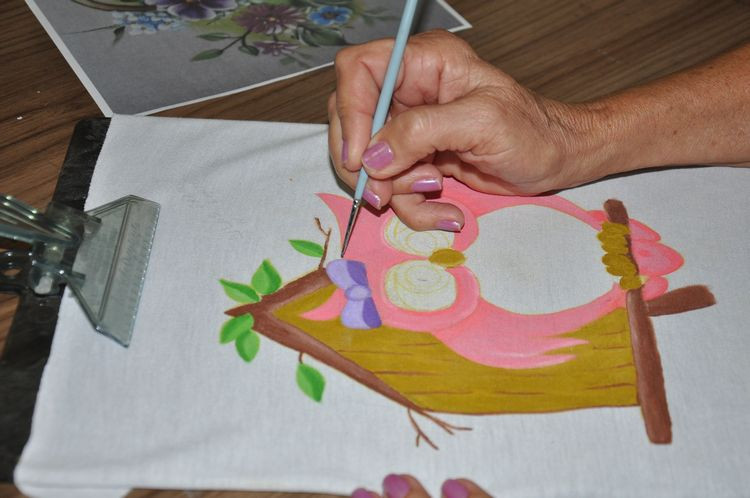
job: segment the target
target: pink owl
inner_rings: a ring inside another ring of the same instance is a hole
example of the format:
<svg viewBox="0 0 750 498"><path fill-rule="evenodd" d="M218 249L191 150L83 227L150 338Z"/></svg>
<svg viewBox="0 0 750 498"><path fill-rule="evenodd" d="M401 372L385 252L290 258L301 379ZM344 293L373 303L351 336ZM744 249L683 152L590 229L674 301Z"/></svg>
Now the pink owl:
<svg viewBox="0 0 750 498"><path fill-rule="evenodd" d="M353 237L347 251L347 259L363 262L366 267L372 299L384 325L420 333L429 333L458 354L472 361L489 366L507 368L534 368L562 363L573 359L572 355L548 353L560 348L581 344L583 340L562 336L611 312L625 304L625 291L616 282L608 292L586 304L553 313L523 314L510 311L489 302L481 296L477 277L465 266L462 252L474 243L479 235L478 218L485 214L513 206L534 205L556 210L579 220L598 232L606 218L602 211L586 211L560 196L524 197L505 197L479 193L451 179L445 179L442 198L450 201L464 212L466 223L461 233L433 232L414 232L405 227L391 211L376 215L367 210L360 211L357 229L360 235ZM641 223L630 220L631 248L643 280L643 297L648 301L666 292L668 284L663 276L678 269L683 263L680 255L659 242L659 235ZM310 320L327 320L339 317L346 304L345 291L339 288L325 304L303 315ZM345 230L352 200L332 194L318 194L337 218L341 235Z"/></svg>

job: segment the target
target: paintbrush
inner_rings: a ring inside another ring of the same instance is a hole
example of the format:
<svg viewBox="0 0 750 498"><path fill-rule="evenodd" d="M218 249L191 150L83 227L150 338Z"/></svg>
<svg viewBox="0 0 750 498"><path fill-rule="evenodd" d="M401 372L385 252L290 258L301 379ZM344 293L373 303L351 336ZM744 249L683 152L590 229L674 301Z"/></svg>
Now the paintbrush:
<svg viewBox="0 0 750 498"><path fill-rule="evenodd" d="M401 62L417 6L418 0L407 0L404 9L391 55L374 116L371 131L371 136L375 135L384 125L389 109ZM351 237L362 200L368 176L363 167L360 171L355 191L353 203L342 247L341 256L343 258Z"/></svg>

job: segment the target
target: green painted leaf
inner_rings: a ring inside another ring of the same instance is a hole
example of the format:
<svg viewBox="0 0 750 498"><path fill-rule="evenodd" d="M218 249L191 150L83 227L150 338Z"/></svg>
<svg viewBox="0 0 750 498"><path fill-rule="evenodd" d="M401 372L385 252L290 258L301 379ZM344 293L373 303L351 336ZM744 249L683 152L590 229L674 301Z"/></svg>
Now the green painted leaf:
<svg viewBox="0 0 750 498"><path fill-rule="evenodd" d="M301 253L312 257L321 258L323 255L324 251L323 247L319 244L311 241L303 240L290 240L289 242L294 249Z"/></svg>
<svg viewBox="0 0 750 498"><path fill-rule="evenodd" d="M199 61L211 59L221 56L223 53L223 49L211 49L204 51L197 54L190 60L194 61Z"/></svg>
<svg viewBox="0 0 750 498"><path fill-rule="evenodd" d="M232 318L223 324L220 334L220 343L225 344L236 340L243 332L250 331L254 324L254 318L250 313Z"/></svg>
<svg viewBox="0 0 750 498"><path fill-rule="evenodd" d="M226 33L223 33L218 32L214 33L210 33L198 35L198 38L211 41L217 41L232 38L232 36Z"/></svg>
<svg viewBox="0 0 750 498"><path fill-rule="evenodd" d="M227 296L236 301L242 303L254 303L260 301L260 298L257 292L251 287L247 285L222 279L219 279L220 282Z"/></svg>
<svg viewBox="0 0 750 498"><path fill-rule="evenodd" d="M252 45L243 45L239 47L239 51L240 51L246 54L255 56L259 55L259 49Z"/></svg>
<svg viewBox="0 0 750 498"><path fill-rule="evenodd" d="M275 267L271 264L269 260L264 260L254 274L251 281L251 285L258 292L263 295L267 295L272 293L279 289L282 281L280 276Z"/></svg>
<svg viewBox="0 0 750 498"><path fill-rule="evenodd" d="M299 387L305 394L316 402L320 402L325 388L325 380L321 373L311 366L299 362L297 369L296 376L296 380Z"/></svg>
<svg viewBox="0 0 750 498"><path fill-rule="evenodd" d="M349 45L340 31L329 29L316 29L305 29L301 35L303 41L309 45L314 46L336 46Z"/></svg>
<svg viewBox="0 0 750 498"><path fill-rule="evenodd" d="M246 362L250 363L257 354L260 346L260 339L258 334L254 330L250 330L243 333L237 338L235 343L236 349L240 357Z"/></svg>

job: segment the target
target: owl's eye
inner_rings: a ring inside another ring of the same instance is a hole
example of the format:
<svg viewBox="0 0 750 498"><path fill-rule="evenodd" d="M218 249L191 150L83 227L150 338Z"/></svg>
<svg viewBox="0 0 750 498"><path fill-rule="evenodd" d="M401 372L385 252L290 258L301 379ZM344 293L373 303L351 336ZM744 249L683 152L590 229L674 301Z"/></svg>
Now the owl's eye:
<svg viewBox="0 0 750 498"><path fill-rule="evenodd" d="M385 278L385 290L387 298L395 305L403 309L422 312L439 310L448 308L454 303L457 294L455 278L441 266L437 265L426 260L412 260L395 265L387 271Z"/></svg>
<svg viewBox="0 0 750 498"><path fill-rule="evenodd" d="M388 245L400 251L410 254L425 257L429 257L435 251L442 248L450 248L454 240L454 234L442 231L433 231L417 232L409 228L405 225L394 215L386 224L384 230L384 236Z"/></svg>

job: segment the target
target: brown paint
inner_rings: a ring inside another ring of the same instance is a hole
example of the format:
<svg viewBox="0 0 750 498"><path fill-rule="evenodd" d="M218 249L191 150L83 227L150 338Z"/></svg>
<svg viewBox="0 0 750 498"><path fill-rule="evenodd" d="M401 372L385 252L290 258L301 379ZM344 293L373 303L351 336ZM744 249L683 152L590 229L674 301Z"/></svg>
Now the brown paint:
<svg viewBox="0 0 750 498"><path fill-rule="evenodd" d="M301 353L309 355L401 405L409 410L420 414L450 433L450 429L463 430L468 429L454 427L435 417L405 397L373 374L297 328L279 319L274 315L274 311L291 301L332 284L324 269L320 268L292 282L273 294L265 296L260 302L243 305L226 311L227 315L235 317L251 313L255 320L254 330L274 341ZM433 445L420 430L421 437Z"/></svg>
<svg viewBox="0 0 750 498"><path fill-rule="evenodd" d="M715 297L706 286L700 285L694 285L677 289L666 293L654 299L650 300L646 303L647 312L649 316L656 316L674 314L703 308L711 306L716 303Z"/></svg>
<svg viewBox="0 0 750 498"><path fill-rule="evenodd" d="M654 331L642 293L642 289L627 290L626 301L633 356L636 372L638 400L641 407L647 434L651 442L658 444L670 444L672 439L671 422L665 391L662 366ZM627 212L622 202L611 198L603 205L610 221L628 226L629 220ZM628 247L627 256L637 268L637 263L632 256L630 236L626 236Z"/></svg>

